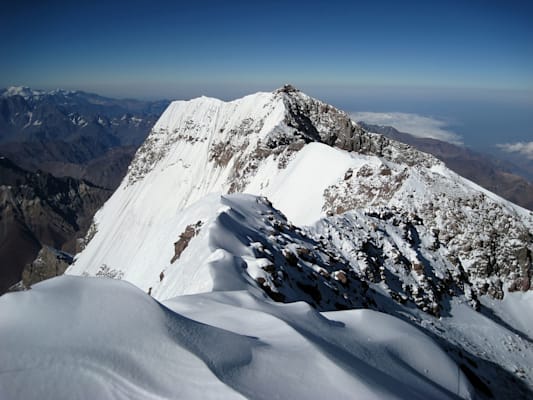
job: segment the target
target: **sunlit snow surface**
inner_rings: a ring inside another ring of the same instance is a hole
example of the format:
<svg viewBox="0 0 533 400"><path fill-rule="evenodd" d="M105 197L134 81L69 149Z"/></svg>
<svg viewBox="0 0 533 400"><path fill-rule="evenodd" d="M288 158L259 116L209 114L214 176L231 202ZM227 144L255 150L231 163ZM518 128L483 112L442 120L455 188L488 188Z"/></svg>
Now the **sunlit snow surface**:
<svg viewBox="0 0 533 400"><path fill-rule="evenodd" d="M0 299L0 399L83 399L230 398L285 399L308 398L392 398L427 399L471 397L471 388L455 363L430 339L412 326L393 317L370 310L340 311L320 314L304 303L277 304L246 291L217 292L200 295L179 297L160 303L130 284L116 280L65 276L37 284L31 291L4 295Z"/></svg>

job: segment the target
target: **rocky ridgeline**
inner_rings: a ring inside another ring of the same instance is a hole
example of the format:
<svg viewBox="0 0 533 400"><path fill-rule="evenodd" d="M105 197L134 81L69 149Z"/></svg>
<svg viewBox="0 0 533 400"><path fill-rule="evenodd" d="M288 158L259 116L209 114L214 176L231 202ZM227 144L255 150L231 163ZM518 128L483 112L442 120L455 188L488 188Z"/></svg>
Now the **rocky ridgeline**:
<svg viewBox="0 0 533 400"><path fill-rule="evenodd" d="M232 225L235 232L246 232L246 236L234 233L244 245L252 249L253 257L246 255L241 256L244 270L269 297L276 301L286 302L303 301L322 311L356 308L388 309L385 291L394 302L417 308L434 316L449 315L451 298L463 295L474 309L481 307L477 296L487 294L498 299L503 297L502 282L507 282L507 288L512 287L515 270L503 268L488 274L473 266L477 261L475 251L462 261L457 259L449 244L445 242L436 222L424 219L424 215L401 209L395 206L378 206L349 211L323 219L315 227L298 227L291 224L283 214L274 208L267 198L259 197L257 208L250 208L254 215L247 215L246 220L261 221L255 225L242 225L240 211L223 212L217 219L220 225ZM180 254L195 235L202 223L190 224L175 245ZM503 243L498 251L504 253L510 251ZM225 201L231 206L231 198Z"/></svg>
<svg viewBox="0 0 533 400"><path fill-rule="evenodd" d="M201 143L208 146L210 163L222 168L231 167L228 182L230 192L238 192L244 189L261 161L271 156L277 160L280 170L285 167L294 153L310 142L319 142L345 150L370 155L376 155L385 159L408 165L421 165L429 167L440 162L434 158L415 150L409 146L386 138L381 135L367 132L350 119L346 113L306 95L289 85L287 85L271 94L257 115L249 116L237 121L232 117L220 117L222 107L239 102L225 103L215 99L203 98L191 100L206 109L199 113L186 109L189 114L178 126L156 125L136 154L128 173L128 184L133 184L155 168L169 153L176 143L183 142L196 146ZM277 108L281 102L285 109L284 119L267 132L263 132L265 121Z"/></svg>
<svg viewBox="0 0 533 400"><path fill-rule="evenodd" d="M524 277L515 278L525 266L517 268L504 268L488 273L479 267L478 253L474 252L461 262L447 244L441 240L442 236L434 223L429 223L417 214L393 207L378 206L364 211L351 211L324 219L315 228L300 228L289 223L283 214L274 209L261 213L260 217L264 223L264 227L256 237L251 238L255 259L247 259L247 272L272 299L283 302L304 301L323 311L338 309L365 307L380 309L383 299L373 288L377 283L397 303L410 305L435 316L448 315L450 299L455 296L465 296L472 308L479 309L478 295L487 294L500 300L503 296L502 284L506 281L508 290L514 290L513 286L523 282ZM512 250L502 244L498 251L504 254ZM524 260L526 267L532 260ZM264 197L261 201L270 204Z"/></svg>
<svg viewBox="0 0 533 400"><path fill-rule="evenodd" d="M300 135L304 137L307 142L316 141L348 151L353 151L361 154L374 155L392 161L409 165L421 165L429 167L439 162L434 158L420 152L405 144L385 138L385 136L368 132L351 120L348 114L332 106L310 97L290 85L286 85L274 93L282 98L287 110L285 121L288 127L295 129L294 136Z"/></svg>

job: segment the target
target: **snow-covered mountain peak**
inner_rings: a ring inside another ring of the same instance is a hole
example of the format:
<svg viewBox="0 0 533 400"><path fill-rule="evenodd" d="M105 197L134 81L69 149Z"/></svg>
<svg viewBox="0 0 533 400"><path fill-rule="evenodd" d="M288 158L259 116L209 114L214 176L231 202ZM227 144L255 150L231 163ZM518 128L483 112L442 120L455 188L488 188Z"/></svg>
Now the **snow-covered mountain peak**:
<svg viewBox="0 0 533 400"><path fill-rule="evenodd" d="M175 215L210 194L242 192L265 196L296 225L313 225L323 219L315 228L339 246L339 252L358 274L373 282L385 281L389 285L387 274L379 272L381 267L387 269L403 283L392 290L398 298L409 298L422 309L438 314L445 287L453 283L477 307L477 296L486 293L501 299L506 289L525 290L530 288L533 215L454 174L435 158L405 145L365 131L350 119L346 113L310 97L289 85L270 93L258 93L228 102L206 97L171 103L137 153L121 186L95 217L95 235L70 271L96 273L102 265L111 266L133 282L146 289L146 281L128 274L131 269L144 268L150 257L138 253L142 243L162 240L161 233ZM169 233L166 247L170 252L179 232ZM187 286L191 277L183 276L178 284ZM381 248L378 258L371 248Z"/></svg>
<svg viewBox="0 0 533 400"><path fill-rule="evenodd" d="M408 146L365 131L352 121L346 113L311 97L289 85L269 93L260 92L228 103L217 99L202 97L187 101L174 101L165 111L131 164L127 179L130 185L142 178L157 166L162 169L184 160L180 151L190 146L193 153L201 152L208 160L195 158L195 164L203 168L206 162L225 169L229 179L230 191L241 191L254 173L258 163L272 156L277 160L280 168L284 167L293 154L310 142L317 142L349 151L378 156L391 161L429 166L440 164L435 158L414 150Z"/></svg>
<svg viewBox="0 0 533 400"><path fill-rule="evenodd" d="M44 96L66 96L73 95L80 92L60 89L49 90L49 91L33 89L25 86L12 86L7 88L0 92L0 96L6 98L6 97L19 96L23 97L25 100L38 99Z"/></svg>
<svg viewBox="0 0 533 400"><path fill-rule="evenodd" d="M3 90L1 94L2 97L19 96L20 96L26 99L26 100L33 96L37 96L41 95L45 93L44 91L34 90L28 87L22 86L12 86Z"/></svg>

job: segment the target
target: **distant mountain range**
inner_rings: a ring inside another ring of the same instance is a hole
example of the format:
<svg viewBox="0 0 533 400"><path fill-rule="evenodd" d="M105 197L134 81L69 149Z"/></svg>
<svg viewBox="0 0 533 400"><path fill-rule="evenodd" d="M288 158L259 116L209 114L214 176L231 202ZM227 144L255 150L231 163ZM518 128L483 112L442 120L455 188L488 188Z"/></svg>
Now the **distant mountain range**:
<svg viewBox="0 0 533 400"><path fill-rule="evenodd" d="M118 185L136 149L142 142L161 113L168 106L168 101L145 101L126 99L122 100L112 99L85 92L60 90L46 91L35 90L25 87L11 87L0 91L0 154L7 157L20 166L31 171L43 170L58 176L70 176L90 180L97 185L113 189Z"/></svg>
<svg viewBox="0 0 533 400"><path fill-rule="evenodd" d="M513 172L518 168L509 163L484 154L478 153L467 148L435 139L416 137L408 133L398 131L395 127L369 124L359 120L360 125L368 131L378 133L390 138L410 145L417 149L435 156L444 162L452 170L491 191L523 207L533 210L533 182Z"/></svg>
<svg viewBox="0 0 533 400"><path fill-rule="evenodd" d="M26 284L62 273L71 260L67 254L77 252L76 240L84 236L94 214L120 183L137 148L141 144L162 111L168 106L168 101L118 100L80 91L55 90L49 91L35 90L25 87L11 87L0 91L0 226L0 257L3 261L0 270L0 294L23 277Z"/></svg>

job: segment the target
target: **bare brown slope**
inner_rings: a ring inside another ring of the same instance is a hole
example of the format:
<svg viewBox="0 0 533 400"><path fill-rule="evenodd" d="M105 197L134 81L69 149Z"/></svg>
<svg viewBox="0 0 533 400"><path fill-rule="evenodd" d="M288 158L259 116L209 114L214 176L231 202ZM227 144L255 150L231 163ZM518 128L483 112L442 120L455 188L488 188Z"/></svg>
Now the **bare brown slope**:
<svg viewBox="0 0 533 400"><path fill-rule="evenodd" d="M0 158L0 288L0 294L20 280L24 266L34 260L42 245L46 245L73 253L76 249L76 238L84 235L90 225L92 217L96 211L113 192L109 190L97 187L87 182L70 178L57 178L45 172L33 173L23 170L5 158Z"/></svg>

